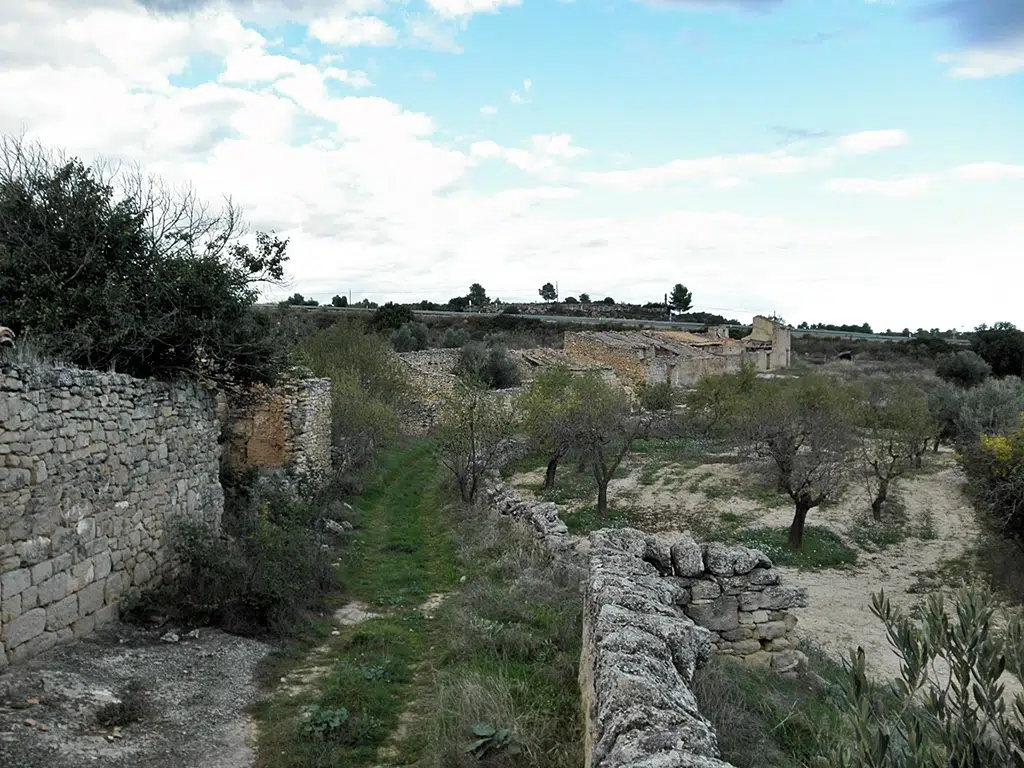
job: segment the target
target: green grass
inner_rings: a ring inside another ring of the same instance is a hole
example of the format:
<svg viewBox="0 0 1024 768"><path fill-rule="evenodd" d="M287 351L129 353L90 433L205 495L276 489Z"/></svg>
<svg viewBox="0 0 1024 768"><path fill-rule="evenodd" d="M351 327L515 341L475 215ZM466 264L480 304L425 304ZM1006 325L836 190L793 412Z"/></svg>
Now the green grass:
<svg viewBox="0 0 1024 768"><path fill-rule="evenodd" d="M854 523L850 531L851 539L862 549L869 552L879 552L903 542L912 532L907 517L901 506L896 505L893 509L884 509L880 520L876 520L869 514L863 514Z"/></svg>
<svg viewBox="0 0 1024 768"><path fill-rule="evenodd" d="M316 663L329 665L329 672L296 697L277 693L261 702L253 711L259 722L261 767L295 768L319 765L343 767L372 765L379 748L390 740L402 713L417 693L416 667L440 639L436 625L416 610L407 610L422 601L429 593L447 591L457 582L459 574L455 556L455 532L445 508L447 498L439 488L436 464L428 445L423 444L382 457L382 473L357 503L356 529L347 540L338 568L345 596L394 610L398 606L406 609L327 636L327 651ZM320 739L303 731L303 717L315 705L327 710L346 709L350 718ZM271 666L278 675L301 666L301 652L315 641L310 636L290 650L277 655Z"/></svg>
<svg viewBox="0 0 1024 768"><path fill-rule="evenodd" d="M586 534L592 531L604 528L611 528L634 527L639 526L641 521L636 511L629 507L623 507L609 508L604 515L598 515L595 504L576 509L559 510L559 514L571 534Z"/></svg>
<svg viewBox="0 0 1024 768"><path fill-rule="evenodd" d="M814 569L831 568L842 568L857 563L857 552L847 546L835 533L825 528L814 526L806 526L801 549L793 550L788 547L788 529L761 528L736 531L730 541L761 550L777 565Z"/></svg>
<svg viewBox="0 0 1024 768"><path fill-rule="evenodd" d="M732 660L715 656L695 674L694 689L701 713L715 725L722 759L740 768L790 768L819 765L815 758L826 757L837 743L848 738L848 728L843 719L842 668L813 648L803 648L809 659L809 669L794 679L783 678L769 670L752 668Z"/></svg>

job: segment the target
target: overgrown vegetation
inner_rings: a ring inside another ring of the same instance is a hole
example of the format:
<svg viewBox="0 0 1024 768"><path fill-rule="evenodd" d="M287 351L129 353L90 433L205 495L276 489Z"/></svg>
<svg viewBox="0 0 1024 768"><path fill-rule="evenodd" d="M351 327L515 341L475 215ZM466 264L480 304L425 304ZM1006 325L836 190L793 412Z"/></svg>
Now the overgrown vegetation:
<svg viewBox="0 0 1024 768"><path fill-rule="evenodd" d="M261 232L249 241L238 209L229 200L221 211L215 213L188 188L175 189L135 167L91 166L20 138L0 135L0 294L3 298L3 323L13 329L20 340L30 340L41 353L82 367L123 372L139 377L171 378L189 374L225 385L272 382L288 362L274 325L253 309L263 285L282 281L288 241Z"/></svg>
<svg viewBox="0 0 1024 768"><path fill-rule="evenodd" d="M521 381L518 366L509 356L505 348L497 344L485 345L479 342L470 342L462 348L456 371L457 375L468 383L483 386L490 389L504 389L518 386Z"/></svg>

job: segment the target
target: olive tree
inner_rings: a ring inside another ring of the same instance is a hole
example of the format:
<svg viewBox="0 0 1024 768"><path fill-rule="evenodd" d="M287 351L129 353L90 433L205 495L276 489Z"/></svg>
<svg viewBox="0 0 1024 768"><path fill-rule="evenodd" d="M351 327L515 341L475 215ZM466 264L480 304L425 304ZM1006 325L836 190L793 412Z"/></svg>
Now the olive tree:
<svg viewBox="0 0 1024 768"><path fill-rule="evenodd" d="M553 489L559 461L570 453L578 442L579 423L578 419L579 401L572 386L573 376L565 366L555 366L538 375L527 390L517 400L517 409L520 415L521 427L536 449L547 457L544 490Z"/></svg>
<svg viewBox="0 0 1024 768"><path fill-rule="evenodd" d="M581 459L591 468L598 490L597 511L600 516L606 514L608 506L608 485L625 456L631 451L634 441L647 435L651 427L652 417L650 413L632 411L630 400L624 390L608 382L594 372L572 378L571 384L572 396L576 398L577 408L575 415L576 443Z"/></svg>
<svg viewBox="0 0 1024 768"><path fill-rule="evenodd" d="M435 445L439 460L454 476L461 498L469 504L475 500L481 481L486 474L500 465L513 430L514 422L513 410L508 399L479 387L460 382L441 405L435 431Z"/></svg>
<svg viewBox="0 0 1024 768"><path fill-rule="evenodd" d="M807 515L812 508L839 498L847 486L853 445L852 435L854 402L851 392L843 383L820 375L808 375L795 380L758 380L738 405L739 412L735 420L737 432L754 456L765 461L769 472L780 491L786 493L794 503L794 517L789 530L788 545L794 549L801 549Z"/></svg>
<svg viewBox="0 0 1024 768"><path fill-rule="evenodd" d="M923 394L910 388L905 382L877 380L868 384L868 393L863 405L861 426L859 430L858 453L861 475L870 500L873 518L881 519L882 507L899 481L909 469L915 466L934 431L927 401Z"/></svg>
<svg viewBox="0 0 1024 768"><path fill-rule="evenodd" d="M920 621L913 620L892 604L882 591L873 597L872 611L885 625L890 646L901 660L900 677L880 692L868 679L864 649L859 646L846 663L845 716L852 733L852 743L839 745L830 757L830 768L996 768L1024 768L1024 696L1016 692L1008 705L1003 672L1008 672L1020 685L1024 655L1024 620L1019 609L999 618L995 598L986 587L970 586L957 590L951 611L946 608L941 592L930 595Z"/></svg>

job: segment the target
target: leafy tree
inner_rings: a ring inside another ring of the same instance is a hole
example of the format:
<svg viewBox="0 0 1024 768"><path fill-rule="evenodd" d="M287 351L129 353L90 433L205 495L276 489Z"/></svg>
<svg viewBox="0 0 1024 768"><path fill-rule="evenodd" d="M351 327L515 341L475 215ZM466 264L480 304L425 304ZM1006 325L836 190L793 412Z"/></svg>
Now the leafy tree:
<svg viewBox="0 0 1024 768"><path fill-rule="evenodd" d="M644 382L640 387L637 394L640 405L645 411L656 412L670 411L675 407L677 399L677 392L669 382L662 382L655 384L651 384Z"/></svg>
<svg viewBox="0 0 1024 768"><path fill-rule="evenodd" d="M576 297L571 296L564 298L563 303L566 304L576 304L580 303Z"/></svg>
<svg viewBox="0 0 1024 768"><path fill-rule="evenodd" d="M259 232L252 243L244 243L245 231L238 209L228 200L221 212L212 212L189 188L174 189L130 166L110 170L100 165L89 166L19 139L0 135L0 287L4 324L45 353L85 368L112 369L139 377L193 375L226 385L271 382L287 362L268 315L253 309L263 286L282 282L288 242Z"/></svg>
<svg viewBox="0 0 1024 768"><path fill-rule="evenodd" d="M447 309L454 311L465 311L470 305L470 298L467 296L462 296L458 297L454 297L449 300L447 304Z"/></svg>
<svg viewBox="0 0 1024 768"><path fill-rule="evenodd" d="M672 289L669 300L673 309L679 312L684 312L690 309L692 305L692 294L683 284L677 283Z"/></svg>
<svg viewBox="0 0 1024 768"><path fill-rule="evenodd" d="M501 463L507 441L513 434L514 416L508 400L460 381L453 393L442 404L439 412L435 438L435 445L439 460L454 476L461 498L469 504L475 500L482 478Z"/></svg>
<svg viewBox="0 0 1024 768"><path fill-rule="evenodd" d="M1001 679L1005 670L1020 683L1024 658L1024 620L1019 608L1002 618L997 615L997 601L985 586L967 586L956 591L951 611L946 608L941 591L930 595L919 622L912 619L890 603L883 591L873 596L872 611L885 625L890 645L901 661L899 678L880 692L868 679L864 649L859 646L846 663L845 716L852 734L852 743L837 746L830 758L830 768L971 768L1024 766L1024 696L1016 692L1008 708L1005 699L1006 685ZM941 668L949 669L948 676L937 671Z"/></svg>
<svg viewBox="0 0 1024 768"><path fill-rule="evenodd" d="M806 518L809 511L823 503L836 500L847 487L852 444L852 397L840 382L818 375L808 375L794 380L759 380L742 402L736 423L740 434L755 455L767 461L769 470L779 489L790 497L794 504L794 517L789 530L789 547L801 549Z"/></svg>
<svg viewBox="0 0 1024 768"><path fill-rule="evenodd" d="M909 387L906 382L877 381L872 383L863 411L863 424L860 433L859 454L863 479L870 498L873 517L877 520L881 519L882 507L899 481L918 460L934 431L927 401L923 395Z"/></svg>
<svg viewBox="0 0 1024 768"><path fill-rule="evenodd" d="M621 388L609 383L594 372L572 378L571 389L580 406L576 416L577 448L583 461L590 467L597 485L597 513L602 516L607 513L608 503L607 496L608 486L615 472L632 447L635 440L645 436L650 429L651 419L649 414L633 414L626 394Z"/></svg>
<svg viewBox="0 0 1024 768"><path fill-rule="evenodd" d="M952 385L942 381L939 386L933 387L927 394L927 399L930 419L934 429L933 440L933 449L937 454L941 442L955 440L957 420L961 406L959 394L960 390Z"/></svg>
<svg viewBox="0 0 1024 768"><path fill-rule="evenodd" d="M414 322L414 315L412 309L407 306L388 302L377 309L371 322L372 327L378 331L386 331L400 328L407 323Z"/></svg>
<svg viewBox="0 0 1024 768"><path fill-rule="evenodd" d="M339 295L335 295L332 299L332 306L337 307L346 307L348 304L348 300L346 296Z"/></svg>
<svg viewBox="0 0 1024 768"><path fill-rule="evenodd" d="M554 366L538 375L527 390L517 400L516 407L521 419L521 427L536 449L548 457L544 486L544 490L553 489L559 461L571 452L578 442L579 421L578 416L579 402L572 387L573 374L564 366Z"/></svg>
<svg viewBox="0 0 1024 768"><path fill-rule="evenodd" d="M320 304L317 300L310 298L306 298L300 293L296 293L279 303L282 305L287 306L317 306Z"/></svg>
<svg viewBox="0 0 1024 768"><path fill-rule="evenodd" d="M706 434L720 437L734 433L738 426L738 420L745 397L749 396L757 384L756 370L753 365L744 365L739 372L717 376L705 376L699 380L695 389L688 393L685 398L687 409L700 429Z"/></svg>
<svg viewBox="0 0 1024 768"><path fill-rule="evenodd" d="M468 296L469 304L474 307L481 307L486 306L491 303L483 286L478 283L474 283L470 286Z"/></svg>
<svg viewBox="0 0 1024 768"><path fill-rule="evenodd" d="M973 350L991 366L993 375L1000 377L1009 375L1024 376L1024 331L1019 330L1012 323L997 323L991 328L981 326L974 336Z"/></svg>
<svg viewBox="0 0 1024 768"><path fill-rule="evenodd" d="M545 302L552 302L557 300L558 296L557 290L552 283L548 282L543 285L539 290L539 294Z"/></svg>
<svg viewBox="0 0 1024 768"><path fill-rule="evenodd" d="M488 346L479 342L470 342L463 347L457 367L456 374L469 383L478 384L491 389L503 389L518 386L521 380L520 372L514 360L510 358L503 347L496 344Z"/></svg>
<svg viewBox="0 0 1024 768"><path fill-rule="evenodd" d="M991 366L980 356L974 352L965 350L940 355L936 361L936 375L943 380L957 385L966 389L982 383L992 372Z"/></svg>
<svg viewBox="0 0 1024 768"><path fill-rule="evenodd" d="M579 302L582 304L591 304L591 299L588 293L581 293L579 297Z"/></svg>
<svg viewBox="0 0 1024 768"><path fill-rule="evenodd" d="M601 303L608 305L613 305L616 303L614 299L610 296L606 296L602 301Z"/></svg>

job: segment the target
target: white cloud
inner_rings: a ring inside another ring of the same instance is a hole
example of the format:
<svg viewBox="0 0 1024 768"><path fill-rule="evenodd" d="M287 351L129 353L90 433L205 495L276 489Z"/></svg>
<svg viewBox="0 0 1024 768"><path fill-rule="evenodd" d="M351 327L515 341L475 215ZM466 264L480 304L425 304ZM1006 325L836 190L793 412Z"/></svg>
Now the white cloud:
<svg viewBox="0 0 1024 768"><path fill-rule="evenodd" d="M854 177L860 156L907 143L901 131L874 131L843 137L821 151L804 148L680 159L638 168L628 151L651 150L642 143L587 153L561 125L542 126L532 138L492 140L485 132L469 146L451 140L434 118L383 97L342 90L369 84L352 59L322 58L318 66L269 51L277 49L223 6L194 16L155 17L142 12L129 0L107 0L100 10L52 0L0 3L0 92L19 96L0 100L0 131L17 133L25 126L31 136L89 159L98 155L136 159L175 182L192 181L201 195L215 202L225 192L242 204L253 229L273 229L290 240L292 289L322 299L347 290L379 300L433 298L462 294L473 279L504 299L533 299L540 283L559 278L564 291L643 301L659 296L684 262L701 306L741 317L774 309L799 321L848 316L891 324L948 325L926 311L984 319L994 306L1016 307L1015 291L1024 275L1013 258L1023 233L1018 228L986 229L984 241L951 237L940 220L923 235L820 223L814 195L787 217L764 216L755 204L747 211L689 210L656 185L687 180L726 189L761 178L815 173L837 166ZM937 283L958 279L964 299L954 308L931 303L928 291L907 292L923 280L910 257L928 261ZM961 269L965 243L1010 266L1008 279L993 287ZM414 18L401 31L434 46L453 45L461 21L441 22L435 16ZM222 76L192 89L170 84L199 54L225 64ZM302 4L308 20L361 17L382 12L375 3ZM509 165L529 175L484 193L476 183L489 162ZM1018 167L991 162L956 169L962 179L1019 178ZM336 41L360 39L351 25L335 35ZM526 79L516 92L524 102L534 86ZM843 290L807 290L815 280L820 288L840 284ZM888 279L878 286L875 274L885 268ZM618 193L642 189L635 201ZM864 309L864 295L871 295L875 309ZM378 80L375 68L358 62Z"/></svg>
<svg viewBox="0 0 1024 768"><path fill-rule="evenodd" d="M324 43L341 46L385 46L394 45L398 40L398 31L380 18L373 16L336 16L313 21L308 27L308 34Z"/></svg>
<svg viewBox="0 0 1024 768"><path fill-rule="evenodd" d="M428 6L442 16L452 18L466 17L476 14L497 12L503 7L520 5L521 0L425 0Z"/></svg>
<svg viewBox="0 0 1024 768"><path fill-rule="evenodd" d="M512 103L519 104L523 104L528 103L529 99L528 95L532 87L532 80L528 79L524 79L521 89L513 91L510 95L509 99Z"/></svg>
<svg viewBox="0 0 1024 768"><path fill-rule="evenodd" d="M929 175L921 174L890 179L854 178L838 178L829 180L825 184L825 188L834 192L881 196L885 197L902 199L919 197L930 190L934 183L934 178Z"/></svg>
<svg viewBox="0 0 1024 768"><path fill-rule="evenodd" d="M496 106L486 105L480 108L480 113L486 116L493 116L498 112L498 108Z"/></svg>
<svg viewBox="0 0 1024 768"><path fill-rule="evenodd" d="M836 149L841 152L853 154L868 154L882 150L904 146L908 143L908 136L904 131L896 129L865 131L842 136L836 144Z"/></svg>
<svg viewBox="0 0 1024 768"><path fill-rule="evenodd" d="M976 181L1020 180L1024 180L1024 164L1010 164L994 162L981 162L959 166L954 172L959 178Z"/></svg>
<svg viewBox="0 0 1024 768"><path fill-rule="evenodd" d="M1024 44L1010 48L990 50L972 50L956 53L941 54L935 58L941 63L948 64L950 76L961 79L980 79L1013 75L1024 71Z"/></svg>

